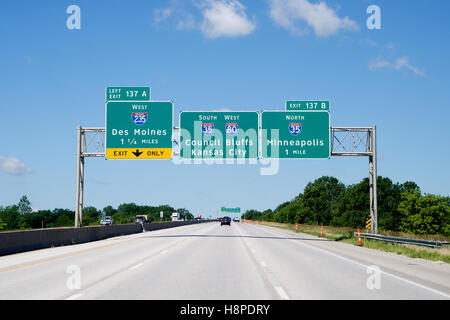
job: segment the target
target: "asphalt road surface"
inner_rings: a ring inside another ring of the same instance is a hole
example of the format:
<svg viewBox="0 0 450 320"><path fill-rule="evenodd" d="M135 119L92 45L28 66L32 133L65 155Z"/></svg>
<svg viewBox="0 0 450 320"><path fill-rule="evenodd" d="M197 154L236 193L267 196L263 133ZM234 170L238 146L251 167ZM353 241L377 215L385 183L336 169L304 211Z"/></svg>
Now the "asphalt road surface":
<svg viewBox="0 0 450 320"><path fill-rule="evenodd" d="M443 262L433 262L336 242L307 235L265 226L232 222L230 226L221 226L218 221L112 238L106 240L76 245L39 250L0 257L0 299L140 299L224 300L335 299L450 299L450 265Z"/></svg>

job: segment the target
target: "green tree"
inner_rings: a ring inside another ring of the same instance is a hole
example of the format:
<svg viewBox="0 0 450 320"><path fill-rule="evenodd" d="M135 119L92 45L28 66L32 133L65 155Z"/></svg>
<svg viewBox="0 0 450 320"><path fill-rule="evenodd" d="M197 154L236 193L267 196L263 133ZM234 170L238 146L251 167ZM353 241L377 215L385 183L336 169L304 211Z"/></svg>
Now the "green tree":
<svg viewBox="0 0 450 320"><path fill-rule="evenodd" d="M287 218L286 215L286 210L282 210L290 205L290 201L286 201L288 202L285 202L276 207L273 213L273 217L274 221L282 223L285 223ZM261 216L264 217L264 214Z"/></svg>
<svg viewBox="0 0 450 320"><path fill-rule="evenodd" d="M403 214L404 218L401 225L401 230L405 232L420 234L439 234L450 235L450 198L429 194L422 196L419 190L411 190L402 194L402 200L397 209Z"/></svg>
<svg viewBox="0 0 450 320"><path fill-rule="evenodd" d="M265 221L275 221L275 217L274 212L270 209L265 210L262 214L262 220Z"/></svg>
<svg viewBox="0 0 450 320"><path fill-rule="evenodd" d="M64 213L57 218L55 222L56 226L62 227L67 226L73 226L74 223L72 219L66 215ZM83 223L84 225L84 222Z"/></svg>
<svg viewBox="0 0 450 320"><path fill-rule="evenodd" d="M103 208L103 212L105 212L106 216L112 216L118 211L115 209L110 205L109 205Z"/></svg>
<svg viewBox="0 0 450 320"><path fill-rule="evenodd" d="M58 218L64 215L68 217L71 222L70 225L74 226L75 215L74 211L67 209L60 208L56 208L52 210L51 215L51 221L53 221L46 226L49 227L54 227L67 226L65 225L59 225L58 223ZM59 221L66 221L67 219L62 217ZM84 216L83 215L83 220L84 220ZM84 221L83 222L84 225Z"/></svg>
<svg viewBox="0 0 450 320"><path fill-rule="evenodd" d="M94 207L93 206L89 206L84 208L83 213L82 224L86 226L89 225L96 225L100 224L101 214L101 212Z"/></svg>
<svg viewBox="0 0 450 320"><path fill-rule="evenodd" d="M400 189L401 193L405 193L405 192L417 190L420 191L420 189L418 185L414 182L410 181L406 181L406 182L400 185Z"/></svg>
<svg viewBox="0 0 450 320"><path fill-rule="evenodd" d="M279 220L280 220L286 223L294 223L298 222L299 214L301 210L301 204L297 202L290 202L289 205L285 206L275 214L279 216Z"/></svg>
<svg viewBox="0 0 450 320"><path fill-rule="evenodd" d="M327 176L323 176L308 184L305 188L302 198L302 212L305 217L305 221L309 221L315 224L329 224L332 220L332 208L338 204L345 193L345 185L335 178Z"/></svg>
<svg viewBox="0 0 450 320"><path fill-rule="evenodd" d="M369 178L364 178L360 183L353 185L347 187L343 196L338 204L332 208L331 212L332 218L331 224L337 226L361 227L365 225L366 220L370 215ZM398 206L401 200L401 195L403 190L419 190L417 185L413 182L406 182L403 184L393 183L389 178L377 176L377 190L378 220L379 228L387 230L398 231L400 227L403 217L402 213L398 211Z"/></svg>
<svg viewBox="0 0 450 320"><path fill-rule="evenodd" d="M190 211L184 208L179 208L174 211L180 213L180 217L183 219L188 220L190 220L194 218L194 215L189 212ZM162 209L164 217L166 217L166 214Z"/></svg>
<svg viewBox="0 0 450 320"><path fill-rule="evenodd" d="M18 210L20 214L27 214L32 212L31 203L25 195L20 198L18 205Z"/></svg>
<svg viewBox="0 0 450 320"><path fill-rule="evenodd" d="M35 212L33 224L36 228L40 228L42 227L46 228L51 227L54 222L55 222L56 218L50 210L40 210L36 212Z"/></svg>
<svg viewBox="0 0 450 320"><path fill-rule="evenodd" d="M117 213L121 213L135 215L140 213L140 209L139 206L134 203L123 203L125 204L121 204L118 206Z"/></svg>
<svg viewBox="0 0 450 320"><path fill-rule="evenodd" d="M0 208L0 217L2 220L6 225L3 229L10 230L14 230L19 228L19 217L20 215L18 211L18 206L16 205L11 205L13 206L1 207Z"/></svg>
<svg viewBox="0 0 450 320"><path fill-rule="evenodd" d="M345 192L340 201L333 209L333 216L331 222L332 225L337 226L344 226L356 228L356 227L365 225L365 221L370 214L369 205L369 180L366 178L357 184L348 186L345 191Z"/></svg>
<svg viewBox="0 0 450 320"><path fill-rule="evenodd" d="M384 177L379 176L377 179L377 184L378 224L380 229L398 231L400 227L403 216L397 210L399 204L401 200L401 194L402 190L415 189L416 185L414 183L408 182L404 185L394 184L391 179Z"/></svg>
<svg viewBox="0 0 450 320"><path fill-rule="evenodd" d="M246 211L242 216L243 219L252 220L262 220L263 214L262 212L252 209L248 210L246 210Z"/></svg>
<svg viewBox="0 0 450 320"><path fill-rule="evenodd" d="M33 212L22 215L19 217L20 221L20 227L23 228L30 228L34 229L41 228L44 226L46 226L49 220L47 213L51 214L50 211L36 211L38 212Z"/></svg>
<svg viewBox="0 0 450 320"><path fill-rule="evenodd" d="M120 224L133 223L136 215L140 214L144 214L139 206L134 203L126 203L124 204L120 204L117 209L117 211L114 215L113 220L114 218L114 223Z"/></svg>

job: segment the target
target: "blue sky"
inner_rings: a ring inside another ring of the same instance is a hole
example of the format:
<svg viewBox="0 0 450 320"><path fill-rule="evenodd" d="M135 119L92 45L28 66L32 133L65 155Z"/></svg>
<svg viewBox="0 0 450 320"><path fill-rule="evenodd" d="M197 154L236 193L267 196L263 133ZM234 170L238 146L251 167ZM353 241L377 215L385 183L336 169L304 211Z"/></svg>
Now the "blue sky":
<svg viewBox="0 0 450 320"><path fill-rule="evenodd" d="M15 204L25 193L35 209L75 208L76 126L104 127L105 86L151 86L152 100L173 100L176 126L181 110L284 110L286 100L324 99L330 101L332 126L377 126L378 150L378 174L390 178L395 182L416 181L423 192L450 195L449 107L450 97L448 76L450 68L448 1L369 1L357 1L269 0L101 1L36 1L4 0L0 12L0 96L0 206ZM188 208L193 214L214 215L221 206L261 209L273 208L302 192L306 184L323 175L335 176L348 186L368 176L368 158L332 158L328 160L280 160L277 175L260 175L262 164L230 165L177 165L171 161L86 159L85 206L93 205L99 208L126 202L154 205L164 204ZM378 5L381 11L381 29L369 30L366 25L368 5ZM81 11L81 29L68 30L66 9L71 5L78 5Z"/></svg>

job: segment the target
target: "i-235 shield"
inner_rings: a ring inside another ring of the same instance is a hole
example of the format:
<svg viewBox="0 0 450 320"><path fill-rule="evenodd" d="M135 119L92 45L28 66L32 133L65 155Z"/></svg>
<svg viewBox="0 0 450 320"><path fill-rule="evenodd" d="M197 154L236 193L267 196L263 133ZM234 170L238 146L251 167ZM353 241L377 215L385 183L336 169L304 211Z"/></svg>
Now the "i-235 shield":
<svg viewBox="0 0 450 320"><path fill-rule="evenodd" d="M148 118L148 114L146 113L134 113L133 111L132 115L132 119L135 124L140 125L144 124L146 122Z"/></svg>

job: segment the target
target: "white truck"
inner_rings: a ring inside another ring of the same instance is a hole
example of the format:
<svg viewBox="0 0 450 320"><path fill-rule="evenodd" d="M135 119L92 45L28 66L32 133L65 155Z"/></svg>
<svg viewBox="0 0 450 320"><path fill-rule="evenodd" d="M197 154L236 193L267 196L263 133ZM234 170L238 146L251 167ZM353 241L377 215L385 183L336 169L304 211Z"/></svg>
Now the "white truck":
<svg viewBox="0 0 450 320"><path fill-rule="evenodd" d="M173 212L171 218L172 216L172 221L180 221L182 220L180 214L176 212Z"/></svg>

